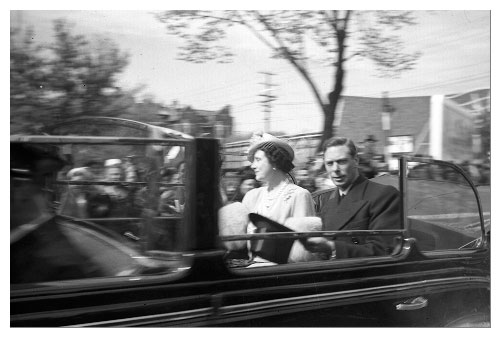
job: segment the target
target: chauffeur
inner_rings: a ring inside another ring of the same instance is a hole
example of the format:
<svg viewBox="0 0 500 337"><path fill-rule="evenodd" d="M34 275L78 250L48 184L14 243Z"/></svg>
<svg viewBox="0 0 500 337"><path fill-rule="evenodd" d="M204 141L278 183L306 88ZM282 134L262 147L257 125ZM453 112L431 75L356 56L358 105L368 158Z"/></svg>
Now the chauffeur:
<svg viewBox="0 0 500 337"><path fill-rule="evenodd" d="M319 196L317 207L322 221L323 230L331 231L354 230L373 230L396 229L400 227L400 213L399 194L398 190L391 186L379 184L368 180L359 174L358 166L359 160L356 147L351 139L340 137L335 137L328 140L325 144L324 163L328 175L337 187ZM390 253L392 238L387 236L354 237L348 236L331 240L321 237L305 239L304 245L307 250L334 258L339 258L384 255Z"/></svg>

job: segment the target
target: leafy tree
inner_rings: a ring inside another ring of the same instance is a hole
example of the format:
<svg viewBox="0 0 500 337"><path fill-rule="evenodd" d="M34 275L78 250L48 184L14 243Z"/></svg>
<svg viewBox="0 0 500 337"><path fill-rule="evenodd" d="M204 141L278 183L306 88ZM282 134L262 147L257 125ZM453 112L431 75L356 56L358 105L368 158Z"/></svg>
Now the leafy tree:
<svg viewBox="0 0 500 337"><path fill-rule="evenodd" d="M92 45L84 36L72 34L70 25L65 20L56 20L54 25L55 37L55 42L48 46L53 56L48 62L51 72L47 85L49 90L58 95L60 99L57 108L57 115L64 118L81 115L116 115L122 113L115 107L109 107L114 102L120 97L120 91L114 87L115 76L123 70L128 63L128 55L120 52L115 43L109 39L100 38Z"/></svg>
<svg viewBox="0 0 500 337"><path fill-rule="evenodd" d="M319 146L333 135L333 124L337 105L342 93L345 76L345 63L355 57L369 58L373 61L382 76L394 76L413 67L420 53L404 53L402 39L393 33L405 26L416 24L415 18L410 11L363 11L359 12L334 10L328 11L196 11L166 11L155 15L159 21L166 24L167 31L182 38L186 43L180 48L179 58L186 61L198 63L214 60L221 62L230 62L233 55L230 49L222 43L230 28L238 26L246 28L262 42L271 49L273 57L286 59L300 74L311 90L316 101L324 113L323 135ZM306 66L307 53L303 45L311 40L327 54L325 60L333 69L332 88L326 98L322 97L319 86Z"/></svg>
<svg viewBox="0 0 500 337"><path fill-rule="evenodd" d="M42 126L77 116L117 116L127 112L134 101L131 93L125 92L115 86L116 75L125 69L128 63L128 55L120 51L116 44L109 39L100 37L90 43L83 35L72 34L72 25L64 20L54 20L55 41L46 45L36 45L32 42L33 30L28 28L23 38L19 30L11 30L11 133L23 131L32 132Z"/></svg>
<svg viewBox="0 0 500 337"><path fill-rule="evenodd" d="M43 114L43 88L45 73L42 65L41 48L33 44L33 29L29 27L23 35L18 29L11 29L10 50L10 94L11 116L11 132L16 132L22 129L26 125L32 125L34 120L40 120L39 116Z"/></svg>

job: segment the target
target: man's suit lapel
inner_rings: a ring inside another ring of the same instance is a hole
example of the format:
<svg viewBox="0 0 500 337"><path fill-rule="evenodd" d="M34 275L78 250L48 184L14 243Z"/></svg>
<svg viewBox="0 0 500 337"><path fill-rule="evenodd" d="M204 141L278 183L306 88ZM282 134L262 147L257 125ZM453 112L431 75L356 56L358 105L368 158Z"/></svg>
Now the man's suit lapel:
<svg viewBox="0 0 500 337"><path fill-rule="evenodd" d="M324 215L324 219L329 219L329 230L340 230L357 214L359 210L366 202L363 198L364 184L362 183L366 181L365 177L360 176L355 182L348 194L343 199L339 205L339 198L340 196L338 190L333 193L327 203L326 211Z"/></svg>

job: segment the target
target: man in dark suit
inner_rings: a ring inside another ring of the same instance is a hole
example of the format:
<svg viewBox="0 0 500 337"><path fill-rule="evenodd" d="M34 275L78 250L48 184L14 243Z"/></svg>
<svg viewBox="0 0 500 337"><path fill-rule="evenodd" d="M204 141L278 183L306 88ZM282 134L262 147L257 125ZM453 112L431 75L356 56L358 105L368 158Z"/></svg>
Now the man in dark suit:
<svg viewBox="0 0 500 337"><path fill-rule="evenodd" d="M325 143L324 163L328 175L336 187L318 196L316 203L317 209L323 225L323 230L330 231L359 230L373 230L400 229L400 202L398 190L391 186L379 184L368 180L361 175L358 169L359 159L356 147L351 139L340 137L333 137ZM385 255L391 252L393 239L391 236L348 236L331 240L321 237L305 239L304 245L309 251L326 255L332 258L338 258Z"/></svg>

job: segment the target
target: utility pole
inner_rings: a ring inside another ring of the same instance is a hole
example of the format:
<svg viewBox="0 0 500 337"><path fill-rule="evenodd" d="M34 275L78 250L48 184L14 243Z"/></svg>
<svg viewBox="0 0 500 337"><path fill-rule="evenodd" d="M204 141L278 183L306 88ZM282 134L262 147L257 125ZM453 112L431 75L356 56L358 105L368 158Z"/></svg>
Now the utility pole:
<svg viewBox="0 0 500 337"><path fill-rule="evenodd" d="M265 75L265 83L259 83L265 85L264 94L258 95L263 97L262 103L264 108L264 132L270 132L271 104L272 101L276 100L276 96L272 95L272 87L277 85L272 84L271 76L275 75L274 73L266 72L259 72Z"/></svg>
<svg viewBox="0 0 500 337"><path fill-rule="evenodd" d="M388 91L382 91L382 111L381 113L382 129L384 132L383 146L384 150L384 160L387 164L391 156L389 152L389 137L391 133L391 119L392 115L395 110L395 108L390 104L389 95Z"/></svg>

